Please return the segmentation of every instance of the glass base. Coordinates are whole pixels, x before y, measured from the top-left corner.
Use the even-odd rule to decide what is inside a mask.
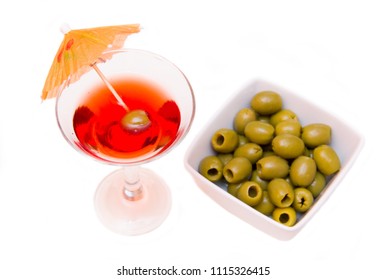
[[[169,188],[160,176],[149,170],[144,168],[138,168],[139,176],[142,188],[139,194],[131,197],[125,193],[125,171],[123,168],[108,175],[100,184],[95,194],[94,202],[97,214],[100,220],[106,227],[114,232],[124,235],[140,235],[151,231],[160,226],[169,214],[171,207],[171,194]]]

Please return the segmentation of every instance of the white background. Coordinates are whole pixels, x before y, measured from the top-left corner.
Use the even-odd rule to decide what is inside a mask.
[[[179,268],[198,268],[210,270],[211,266],[270,266],[271,274],[263,279],[296,279],[354,278],[385,279],[384,264],[379,255],[385,250],[385,155],[385,128],[384,107],[386,55],[386,11],[379,1],[150,1],[48,0],[22,1],[14,0],[2,5],[0,12],[1,41],[0,78],[1,82],[0,103],[0,279],[130,279],[116,274],[119,267],[168,268],[174,265]],[[93,195],[99,180],[116,168],[103,165],[79,154],[66,143],[57,127],[54,112],[54,101],[41,102],[40,97],[46,75],[62,38],[59,28],[65,21],[73,28],[141,22],[143,29],[140,34],[127,38],[126,46],[146,49],[161,54],[176,63],[189,78],[195,91],[197,102],[196,118],[189,134],[181,144],[168,155],[146,166],[163,175],[173,192],[173,209],[167,221],[156,231],[140,237],[123,237],[106,230],[96,218],[93,207]],[[192,139],[215,110],[236,90],[252,77],[263,78],[311,98],[316,103],[347,121],[366,137],[366,144],[353,168],[313,220],[292,241],[279,241],[261,232],[228,213],[199,190],[183,166],[183,156]],[[179,277],[174,279],[209,279],[217,277],[208,275],[199,277]],[[260,277],[240,276],[232,278],[251,279]],[[143,277],[137,279],[156,279],[156,277]]]

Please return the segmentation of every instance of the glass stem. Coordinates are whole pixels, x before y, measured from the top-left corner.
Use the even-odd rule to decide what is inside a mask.
[[[135,201],[141,199],[143,195],[143,186],[142,186],[139,174],[139,166],[125,166],[124,168],[123,166],[125,177],[125,183],[123,192],[126,199],[131,201]]]

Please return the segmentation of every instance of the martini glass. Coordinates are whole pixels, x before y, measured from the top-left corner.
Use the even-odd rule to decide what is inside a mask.
[[[161,177],[149,169],[142,167],[141,165],[159,158],[167,153],[181,141],[190,128],[195,113],[195,104],[193,91],[188,80],[178,67],[161,56],[147,51],[132,49],[122,49],[103,53],[95,71],[89,71],[77,81],[71,84],[61,92],[57,99],[56,108],[56,115],[59,126],[66,140],[77,150],[101,162],[121,167],[104,178],[96,190],[94,201],[96,212],[101,222],[112,231],[125,235],[136,235],[145,233],[159,227],[168,215],[171,207],[171,196],[169,188]]]

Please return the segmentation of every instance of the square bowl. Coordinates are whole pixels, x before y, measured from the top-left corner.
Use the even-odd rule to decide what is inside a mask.
[[[184,165],[198,186],[203,192],[228,211],[256,228],[280,240],[288,240],[294,237],[314,215],[327,200],[348,172],[364,144],[364,138],[349,125],[328,112],[305,99],[275,84],[262,80],[257,79],[248,83],[232,97],[228,101],[206,125],[190,144],[184,158]],[[332,130],[332,140],[330,144],[339,156],[341,163],[341,169],[328,182],[322,192],[315,200],[311,208],[299,218],[295,225],[289,227],[281,224],[254,209],[227,192],[225,184],[213,183],[207,179],[198,172],[199,163],[206,156],[215,154],[210,144],[212,135],[220,128],[233,128],[233,118],[239,110],[245,107],[249,107],[250,101],[255,94],[266,90],[275,91],[281,95],[283,100],[283,108],[289,109],[295,112],[302,126],[313,123],[324,123],[330,125]]]

